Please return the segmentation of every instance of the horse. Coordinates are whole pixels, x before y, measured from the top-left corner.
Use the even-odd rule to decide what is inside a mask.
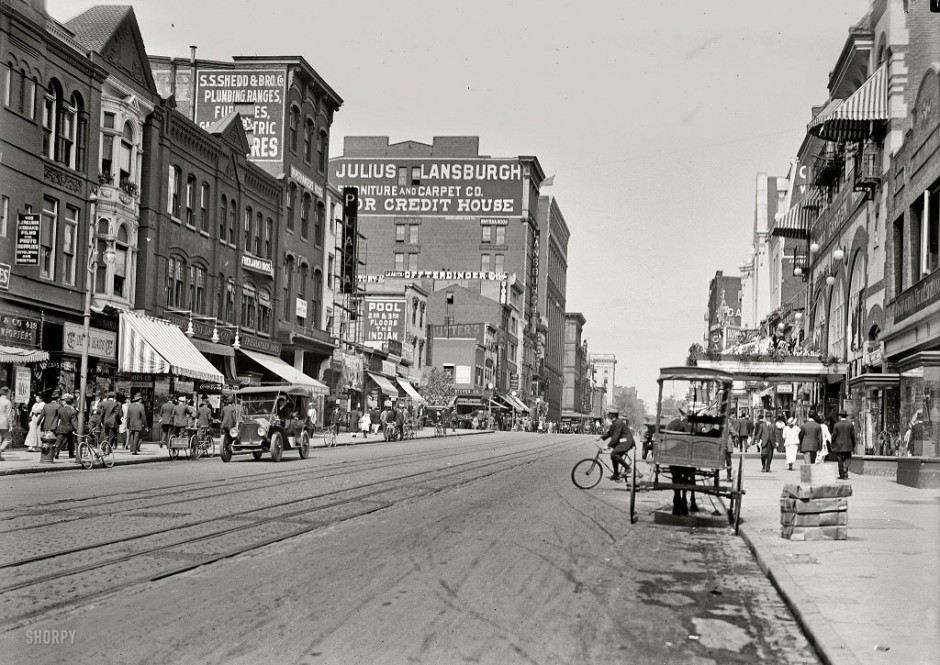
[[[687,515],[691,512],[698,512],[694,491],[675,489],[674,493],[672,515]],[[691,467],[669,465],[669,469],[673,484],[695,485],[695,468]],[[692,430],[687,417],[684,413],[681,418],[676,418],[667,425],[666,429],[681,432],[691,432]]]

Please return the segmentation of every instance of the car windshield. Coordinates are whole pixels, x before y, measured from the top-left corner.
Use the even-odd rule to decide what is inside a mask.
[[[270,416],[274,410],[277,394],[274,393],[270,394],[246,395],[241,398],[241,406],[242,412],[246,417],[257,416]]]

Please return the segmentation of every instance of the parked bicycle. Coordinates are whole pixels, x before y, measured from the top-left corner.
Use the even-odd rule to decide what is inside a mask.
[[[190,453],[190,457],[195,460],[203,456],[207,457],[213,455],[215,444],[208,427],[198,427],[195,433],[192,434],[189,441]]]
[[[109,438],[99,442],[97,432],[91,432],[83,435],[75,433],[75,439],[79,462],[84,469],[92,469],[98,461],[105,467],[110,468],[114,466],[115,462],[115,454]]]
[[[447,435],[446,430],[446,426],[441,422],[437,422],[435,425],[434,437],[446,437]]]

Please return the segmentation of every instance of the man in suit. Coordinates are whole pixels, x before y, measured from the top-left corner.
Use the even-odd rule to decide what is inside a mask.
[[[822,441],[822,429],[817,420],[818,417],[816,411],[810,411],[806,421],[799,430],[799,450],[804,456],[804,464],[814,464],[817,454],[821,447]]]
[[[225,403],[221,410],[221,427],[223,432],[227,433],[233,428],[237,426],[237,414],[232,395],[225,396]]]
[[[774,450],[774,429],[770,422],[770,414],[765,412],[757,422],[753,434],[753,441],[757,446],[760,452],[762,467],[762,472],[769,472]]]
[[[186,395],[179,395],[177,404],[173,408],[173,424],[175,436],[180,436],[189,425],[194,412],[192,408],[188,406]]]
[[[67,394],[62,397],[62,402],[58,407],[56,417],[56,425],[55,429],[56,439],[56,445],[54,457],[58,458],[60,452],[64,447],[68,452],[68,458],[75,459],[74,433],[77,429],[78,422],[78,411],[72,406],[74,399],[71,394]]]
[[[611,420],[611,424],[606,433],[599,437],[598,441],[610,440],[610,456],[614,474],[610,476],[611,480],[621,480],[630,470],[630,465],[625,456],[635,445],[634,437],[629,427],[629,420],[619,418],[619,409],[615,407],[610,407],[607,414]],[[624,470],[623,474],[619,473],[622,466]]]
[[[137,455],[140,448],[140,443],[141,433],[146,427],[146,413],[142,401],[142,395],[136,394],[127,408],[126,421],[128,444],[132,455]]]
[[[847,414],[844,410],[839,413],[839,421],[833,426],[832,439],[830,446],[830,450],[838,456],[838,466],[840,479],[848,479],[848,472],[851,459],[857,440],[854,423],[847,420]]]
[[[111,443],[112,447],[116,447],[117,437],[117,430],[120,424],[121,415],[123,410],[121,405],[115,400],[115,393],[112,391],[107,393],[106,397],[99,405],[98,410],[103,436],[102,440],[106,439]]]
[[[173,415],[175,404],[172,394],[169,394],[161,407],[160,414],[160,419],[162,435],[160,446],[168,445],[169,439],[172,434],[173,428]]]
[[[49,401],[45,403],[42,413],[41,428],[42,432],[51,432],[55,434],[57,415],[60,405],[59,401],[60,397],[60,391],[54,391],[51,396]],[[55,450],[55,457],[58,453],[58,450]]]

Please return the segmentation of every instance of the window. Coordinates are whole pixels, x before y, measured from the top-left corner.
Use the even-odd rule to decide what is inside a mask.
[[[77,207],[66,205],[65,222],[63,227],[62,264],[62,275],[63,283],[71,286],[75,286],[76,265],[75,256],[78,239],[77,237],[80,211]]]
[[[208,183],[203,182],[200,189],[200,208],[201,214],[200,218],[201,222],[201,231],[209,235],[210,229],[209,206],[210,189]]]
[[[837,282],[831,289],[828,324],[828,352],[839,360],[844,360],[845,346],[845,295],[841,283]]]
[[[170,307],[175,307],[180,308],[184,306],[183,300],[184,288],[184,277],[185,263],[182,259],[171,257],[168,261],[168,291],[167,302]]]
[[[321,312],[323,297],[323,276],[321,271],[318,269],[314,271],[313,280],[313,286],[312,307],[313,311],[312,320],[312,324],[314,328],[321,329]]]
[[[328,258],[327,283],[327,287],[331,289],[333,288],[333,282],[335,267],[335,258],[333,255],[329,255]]]
[[[234,247],[236,240],[237,216],[237,207],[234,198],[229,203],[229,215],[228,238],[228,243]]]
[[[406,186],[409,184],[408,179],[408,167],[398,167],[398,173],[397,184],[401,186]]]
[[[481,257],[481,272],[490,272],[490,266],[491,258],[489,254],[482,254]]]
[[[263,234],[264,222],[263,214],[259,211],[256,216],[254,229],[255,243],[255,255],[260,257],[264,256]]]
[[[133,166],[134,130],[131,122],[125,122],[120,142],[119,161],[119,174],[118,185],[124,185],[127,183],[133,183],[133,179],[134,171]]]
[[[99,258],[103,257],[108,249],[108,239],[110,232],[110,223],[108,219],[104,218],[100,218],[97,227],[97,234],[95,242],[97,255]],[[109,287],[107,282],[108,270],[108,266],[102,259],[96,262],[95,285],[95,293],[109,295]]]
[[[894,296],[896,296],[904,290],[904,275],[903,271],[904,261],[904,217],[900,216],[893,224],[893,266]]]
[[[101,147],[100,172],[108,177],[110,185],[114,183],[110,181],[113,177],[112,163],[114,150],[114,136],[107,134],[102,134],[101,139]],[[171,211],[170,205],[167,211]],[[114,114],[105,114],[113,116]]]
[[[49,88],[43,99],[42,125],[43,129],[43,154],[49,159],[59,161],[59,152],[62,148],[60,141],[64,109],[63,104],[63,95],[61,87],[57,80],[53,79],[50,83]]]
[[[228,201],[226,195],[222,194],[219,209],[218,234],[219,242],[225,242],[227,237],[227,227],[228,205]]]
[[[44,197],[40,231],[40,249],[39,258],[40,276],[47,279],[54,279],[55,274],[55,250],[58,221],[58,200],[48,197]]]
[[[170,165],[169,170],[168,195],[168,211],[172,217],[178,220],[180,219],[180,214],[181,202],[180,198],[182,182],[182,172],[180,166]]]
[[[215,315],[218,320],[224,320],[225,292],[225,275],[220,273],[216,277]]]
[[[286,227],[289,231],[293,231],[294,227],[294,211],[297,192],[297,188],[295,184],[291,183],[288,190],[286,209]]]
[[[316,247],[322,247],[324,243],[325,215],[326,209],[322,202],[317,202],[316,208],[315,219],[314,239]]]
[[[395,241],[398,243],[404,243],[407,231],[407,225],[400,224],[395,226],[396,236]]]
[[[294,289],[294,257],[289,255],[285,259],[284,276],[284,319],[290,321],[292,316],[293,299]]]
[[[264,240],[264,258],[273,259],[273,246],[272,242],[273,236],[273,219],[269,217],[265,221]]]
[[[300,117],[300,110],[296,105],[291,105],[289,120],[290,140],[290,147],[292,152],[296,152],[298,147],[298,137]]]
[[[248,284],[244,284],[242,288],[241,309],[241,326],[253,329],[255,326],[257,300],[254,288]]]
[[[408,270],[413,271],[418,271],[418,254],[413,253],[408,255]]]
[[[488,226],[482,226],[482,234],[481,243],[488,244],[492,242],[492,228],[494,227]]]
[[[401,271],[405,270],[405,254],[401,253],[395,253],[394,256],[395,265],[394,269],[397,271]]]
[[[306,300],[307,296],[307,286],[309,271],[309,266],[306,262],[300,264],[300,274],[298,291],[297,296],[302,300]]]
[[[502,226],[494,227],[494,244],[499,245],[506,245],[505,234],[506,228]]]
[[[189,309],[197,313],[203,313],[205,310],[205,293],[206,269],[200,266],[191,265],[189,273],[190,280],[189,289]]]
[[[131,257],[129,249],[129,239],[126,225],[121,224],[118,230],[114,245],[115,257],[113,265],[112,292],[114,296],[130,299],[130,294],[126,292],[127,281],[128,277],[131,273],[130,261]]]
[[[190,174],[187,178],[186,193],[186,225],[195,228],[195,207],[196,185],[196,179],[194,175]]]
[[[74,120],[75,124],[73,136],[74,148],[72,155],[69,161],[69,166],[75,170],[84,171],[85,167],[85,157],[88,134],[88,117],[85,111],[82,97],[77,92],[72,94],[71,103],[74,114]]]
[[[318,133],[318,141],[317,145],[318,155],[318,169],[320,173],[325,173],[327,169],[327,162],[328,152],[327,148],[328,144],[328,135],[324,130]]]
[[[272,309],[272,305],[270,293],[266,290],[262,290],[258,295],[258,331],[261,333],[270,334],[271,330]]]
[[[500,273],[504,272],[504,266],[505,254],[495,254],[493,264],[493,272]]]
[[[409,244],[417,244],[418,240],[418,225],[410,225],[409,228]]]
[[[313,159],[314,123],[309,117],[305,119],[304,128],[304,159],[306,163],[311,163]]]
[[[305,192],[302,199],[300,216],[301,218],[301,226],[300,231],[301,237],[305,239],[308,237],[309,225],[309,216],[312,199],[310,194]]]
[[[411,168],[411,185],[414,186],[420,185],[421,181],[421,167],[416,166]]]
[[[230,279],[226,282],[225,295],[225,305],[224,320],[230,323],[235,323],[235,300],[236,286],[234,280]]]
[[[0,237],[7,237],[8,233],[9,218],[10,198],[4,195],[0,201]]]
[[[251,207],[250,206],[245,208],[244,218],[243,239],[243,252],[251,252],[251,229],[253,214]]]
[[[5,105],[33,119],[35,111],[35,102],[36,80],[28,77],[25,69],[16,69],[14,63],[8,63],[6,75],[6,85],[4,95],[4,101]]]

